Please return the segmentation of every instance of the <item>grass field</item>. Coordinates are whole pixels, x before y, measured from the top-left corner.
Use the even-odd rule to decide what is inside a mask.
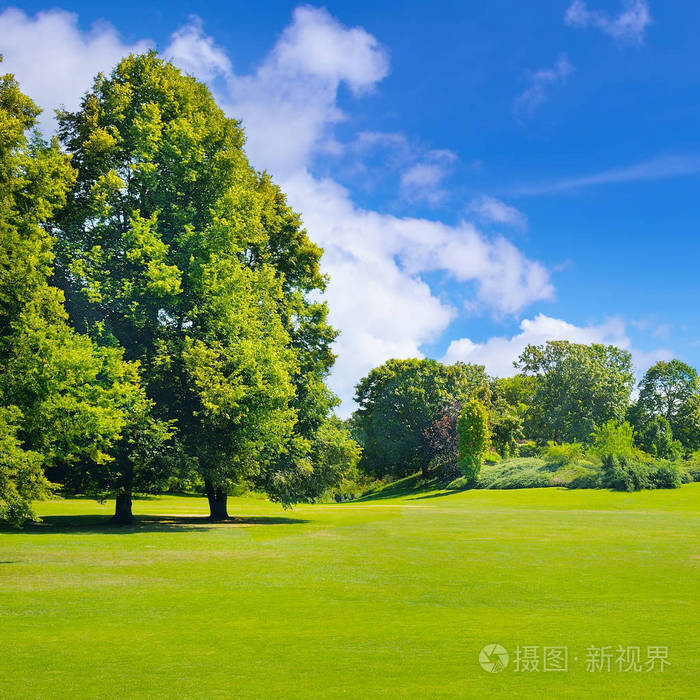
[[[358,503],[304,506],[287,511],[260,499],[232,498],[228,510],[239,518],[232,524],[208,525],[204,498],[162,496],[136,502],[139,525],[119,530],[106,524],[113,504],[79,499],[38,504],[45,523],[18,532],[0,531],[0,698],[287,698],[368,697],[493,698],[549,697],[697,698],[700,667],[700,517],[700,483],[674,490],[631,493],[554,489],[413,493],[388,492]],[[670,664],[664,671],[618,671],[613,657],[610,671],[589,672],[585,667],[588,647],[640,646],[643,662],[649,645],[667,647]],[[517,672],[514,658],[516,647],[568,647],[568,672]],[[477,663],[480,649],[490,643],[501,643],[510,653],[510,665],[500,673],[488,673]]]

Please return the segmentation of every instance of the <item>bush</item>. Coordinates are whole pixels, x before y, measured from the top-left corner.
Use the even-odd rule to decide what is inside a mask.
[[[682,478],[684,483],[700,482],[700,451],[696,451],[690,455],[690,457],[683,463],[682,470]]]
[[[468,481],[474,483],[480,470],[483,458],[489,446],[490,438],[488,423],[488,411],[478,400],[471,400],[464,405],[458,419],[458,448],[459,452],[458,463],[461,471]]]
[[[601,472],[601,485],[606,488],[625,491],[634,491],[643,489],[666,488],[678,488],[683,482],[683,472],[679,463],[666,461],[654,462],[645,462],[624,457],[609,455],[603,458]]]
[[[682,470],[679,464],[675,462],[663,462],[656,467],[651,476],[652,482],[655,488],[663,488],[668,489],[681,487],[682,481]]]
[[[627,457],[608,454],[603,456],[600,477],[600,487],[621,491],[634,491],[653,487],[652,474],[652,469],[645,463],[632,460]]]
[[[572,489],[592,489],[598,487],[599,473],[599,469],[590,462],[582,461],[564,465],[551,475],[551,479],[552,485],[561,486]]]
[[[602,458],[606,456],[615,455],[619,457],[629,458],[637,455],[639,451],[634,445],[634,430],[629,422],[618,423],[614,420],[609,420],[604,424],[595,428],[591,436],[592,445],[590,452]]]
[[[479,476],[478,487],[490,489],[507,489],[545,487],[551,485],[551,476],[546,469],[547,464],[544,460],[536,458],[515,458],[495,464],[484,466]]]
[[[542,454],[547,461],[557,464],[568,464],[582,460],[584,456],[584,448],[582,444],[576,442],[557,444],[553,442],[548,442],[547,446],[543,449]]]
[[[535,441],[531,440],[522,442],[518,445],[517,450],[518,456],[526,458],[533,457],[537,457],[539,453],[539,449]]]

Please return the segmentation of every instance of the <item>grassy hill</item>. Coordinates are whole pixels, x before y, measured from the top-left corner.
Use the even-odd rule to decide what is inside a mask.
[[[358,502],[305,506],[286,511],[264,500],[237,497],[229,504],[234,523],[207,524],[205,499],[191,497],[156,497],[136,502],[140,523],[127,529],[107,525],[112,506],[85,499],[39,503],[44,522],[21,531],[0,531],[0,616],[2,620],[0,698],[118,698],[191,697],[214,698],[442,697],[493,698],[561,697],[696,698],[700,668],[698,547],[700,484],[689,484],[678,490],[629,493],[565,489],[422,491],[407,483]],[[648,646],[667,646],[671,665],[662,672],[617,671],[614,655],[610,671],[590,672],[585,668],[589,647],[639,646],[644,660]],[[568,647],[568,672],[516,672],[516,647]],[[486,673],[478,663],[480,649],[496,642],[510,653],[509,665],[500,673]]]

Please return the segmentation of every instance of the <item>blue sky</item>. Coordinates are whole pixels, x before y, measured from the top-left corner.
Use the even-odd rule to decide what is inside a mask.
[[[242,120],[249,136],[248,152],[255,167],[270,169],[326,252],[325,267],[333,279],[328,294],[332,320],[342,332],[332,384],[349,410],[353,384],[372,366],[392,356],[430,355],[440,359],[484,362],[493,373],[505,374],[524,344],[561,336],[582,342],[613,341],[630,349],[640,372],[657,359],[675,356],[700,366],[700,323],[694,309],[700,290],[697,271],[700,165],[698,84],[700,4],[636,0],[572,0],[522,3],[493,2],[332,2],[324,4],[212,2],[197,8],[185,3],[20,3],[0,8],[0,52],[25,89],[47,112],[41,127],[51,131],[51,109],[61,103],[74,107],[96,70],[107,70],[125,53],[154,46],[187,71],[208,82],[225,111]]]

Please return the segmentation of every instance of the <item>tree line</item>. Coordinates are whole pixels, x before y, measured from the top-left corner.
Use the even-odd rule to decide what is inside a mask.
[[[213,520],[227,518],[227,493],[238,484],[258,489],[284,504],[317,498],[353,471],[360,449],[331,411],[338,401],[324,383],[335,358],[330,348],[337,332],[327,323],[327,306],[318,299],[327,282],[319,267],[322,250],[310,241],[300,221],[268,174],[255,171],[245,157],[242,125],[224,115],[206,87],[152,53],[124,58],[109,75],[98,75],[76,112],[58,111],[58,137],[46,143],[34,130],[39,110],[10,74],[0,77],[0,516],[16,524],[32,517],[31,502],[59,485],[64,492],[116,497],[116,521],[131,521],[131,494],[158,491],[174,477],[197,482],[207,494]]]
[[[518,373],[508,378],[489,377],[484,366],[460,363],[445,365],[430,359],[391,360],[376,368],[358,383],[356,393],[357,409],[347,423],[363,449],[359,468],[379,479],[401,478],[420,470],[424,478],[437,477],[448,480],[463,476],[473,485],[484,457],[490,452],[498,458],[544,454],[573,461],[586,453],[599,459],[608,471],[633,470],[626,460],[645,462],[688,458],[700,448],[700,380],[696,370],[679,360],[659,361],[636,384],[630,352],[610,345],[554,341],[526,347],[515,364]],[[611,475],[605,484],[620,481]],[[638,473],[652,472],[640,465]]]

